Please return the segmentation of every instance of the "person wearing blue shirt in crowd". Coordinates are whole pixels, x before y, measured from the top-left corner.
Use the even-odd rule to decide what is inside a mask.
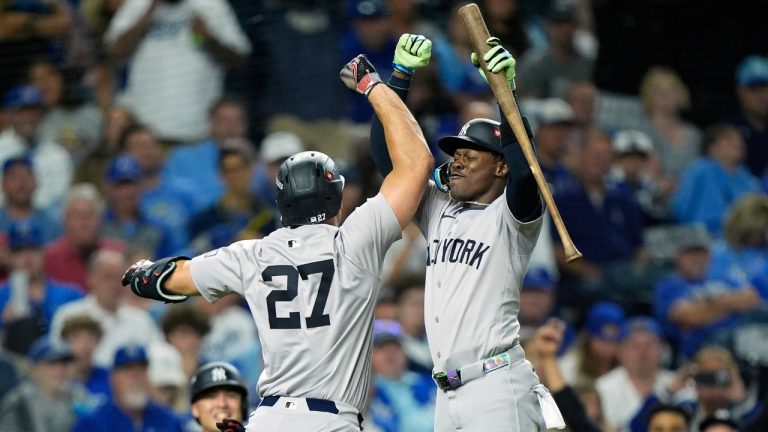
[[[224,191],[224,186],[219,176],[218,165],[220,146],[229,139],[245,139],[248,129],[245,107],[241,102],[229,96],[225,96],[216,103],[210,110],[209,123],[209,138],[197,144],[177,147],[170,152],[166,160],[162,175],[164,180],[181,182],[190,186],[197,192],[196,196],[197,200],[194,211],[199,211],[213,204],[221,195]]]
[[[151,256],[163,256],[176,253],[181,249],[182,245],[175,243],[179,239],[173,235],[168,227],[151,221],[141,211],[140,201],[142,189],[143,172],[138,162],[133,156],[123,154],[114,158],[110,164],[107,174],[107,196],[109,204],[102,221],[101,232],[106,235],[123,240],[135,249]]]
[[[733,281],[707,278],[707,271],[710,261],[710,239],[703,227],[694,226],[682,233],[678,242],[675,260],[676,273],[658,281],[655,288],[654,312],[672,341],[678,345],[678,350],[684,357],[689,358],[705,343],[710,342],[721,333],[735,328],[741,321],[741,314],[751,311],[758,305],[759,295],[752,286],[740,284]]]
[[[72,371],[73,375],[73,381],[81,384],[88,393],[75,408],[81,415],[91,412],[111,396],[111,390],[109,384],[109,372],[107,368],[97,366],[93,364],[93,354],[103,335],[103,330],[101,324],[89,315],[76,315],[65,320],[61,328],[61,339],[69,347],[74,359]]]
[[[145,348],[138,346],[124,346],[116,351],[110,378],[112,391],[112,399],[106,402],[91,414],[81,418],[71,432],[148,432],[152,431],[175,432],[182,432],[180,419],[170,410],[150,400],[149,382],[147,369],[148,365],[148,359]]]
[[[396,321],[384,320],[375,320],[374,325],[372,363],[374,395],[369,410],[373,423],[388,432],[406,431],[411,432],[432,431],[434,426],[435,386],[430,376],[407,371],[407,359],[401,345],[402,329]]]
[[[74,287],[48,279],[43,272],[43,239],[41,227],[31,221],[13,222],[8,229],[8,242],[11,253],[11,274],[8,280],[0,286],[0,309],[2,316],[0,323],[0,330],[4,335],[4,346],[10,350],[22,354],[26,353],[32,341],[46,333],[56,311],[64,304],[82,298],[83,294]]]
[[[710,127],[705,131],[703,139],[703,150],[705,155],[690,165],[682,174],[679,186],[671,199],[671,213],[677,221],[683,223],[703,222],[712,234],[717,236],[721,235],[723,219],[729,207],[744,194],[759,191],[759,183],[743,165],[745,158],[745,146],[739,131],[734,126],[719,124]]]
[[[62,229],[61,224],[48,210],[35,207],[33,203],[33,196],[38,184],[34,174],[31,158],[24,155],[7,159],[2,165],[2,184],[3,204],[0,208],[0,231],[7,231],[11,222],[16,221],[29,220],[41,227],[44,242],[48,243],[60,235]]]

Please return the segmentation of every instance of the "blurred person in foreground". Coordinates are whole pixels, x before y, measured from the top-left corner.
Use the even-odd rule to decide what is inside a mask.
[[[75,421],[74,402],[82,396],[76,387],[72,387],[70,367],[73,357],[67,346],[53,345],[45,336],[33,343],[28,354],[31,365],[29,379],[24,381],[6,395],[0,403],[0,431],[56,432],[68,432]]]
[[[658,404],[650,411],[647,417],[647,423],[648,425],[647,432],[689,432],[690,416],[684,409],[674,405]]]
[[[171,432],[182,432],[180,419],[173,412],[151,400],[148,373],[148,358],[144,346],[121,346],[115,353],[110,378],[112,393],[112,398],[92,413],[79,419],[72,432],[152,432],[156,431]]]

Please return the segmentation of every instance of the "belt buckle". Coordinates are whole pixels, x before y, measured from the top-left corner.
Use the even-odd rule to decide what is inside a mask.
[[[486,359],[483,362],[483,372],[488,373],[492,371],[508,365],[510,364],[510,356],[508,352],[505,352]]]

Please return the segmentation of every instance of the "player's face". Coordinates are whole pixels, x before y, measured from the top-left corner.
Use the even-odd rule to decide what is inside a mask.
[[[506,166],[502,159],[490,152],[471,149],[460,149],[454,150],[454,156],[450,171],[450,194],[453,199],[459,201],[478,201],[488,194],[492,186],[497,179],[506,175]],[[495,197],[489,197],[491,202]]]
[[[241,408],[242,398],[240,394],[233,390],[224,388],[211,391],[205,394],[191,405],[191,410],[193,417],[198,418],[205,431],[218,431],[215,423],[220,422],[228,418],[235,419],[242,422],[242,412]]]
[[[679,413],[673,412],[661,412],[652,417],[649,425],[648,432],[684,432],[688,429],[686,424],[686,420]]]

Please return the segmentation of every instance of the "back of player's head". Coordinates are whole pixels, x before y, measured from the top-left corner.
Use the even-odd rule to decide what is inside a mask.
[[[277,194],[277,203],[283,226],[292,226],[323,223],[337,215],[340,209],[344,180],[334,162],[329,156],[317,151],[306,151],[294,155],[285,160],[281,165],[276,178]]]
[[[224,362],[210,362],[200,367],[190,381],[190,404],[214,391],[225,389],[233,390],[240,394],[242,398],[241,400],[242,420],[248,419],[248,391],[245,382],[236,368],[231,364]]]

